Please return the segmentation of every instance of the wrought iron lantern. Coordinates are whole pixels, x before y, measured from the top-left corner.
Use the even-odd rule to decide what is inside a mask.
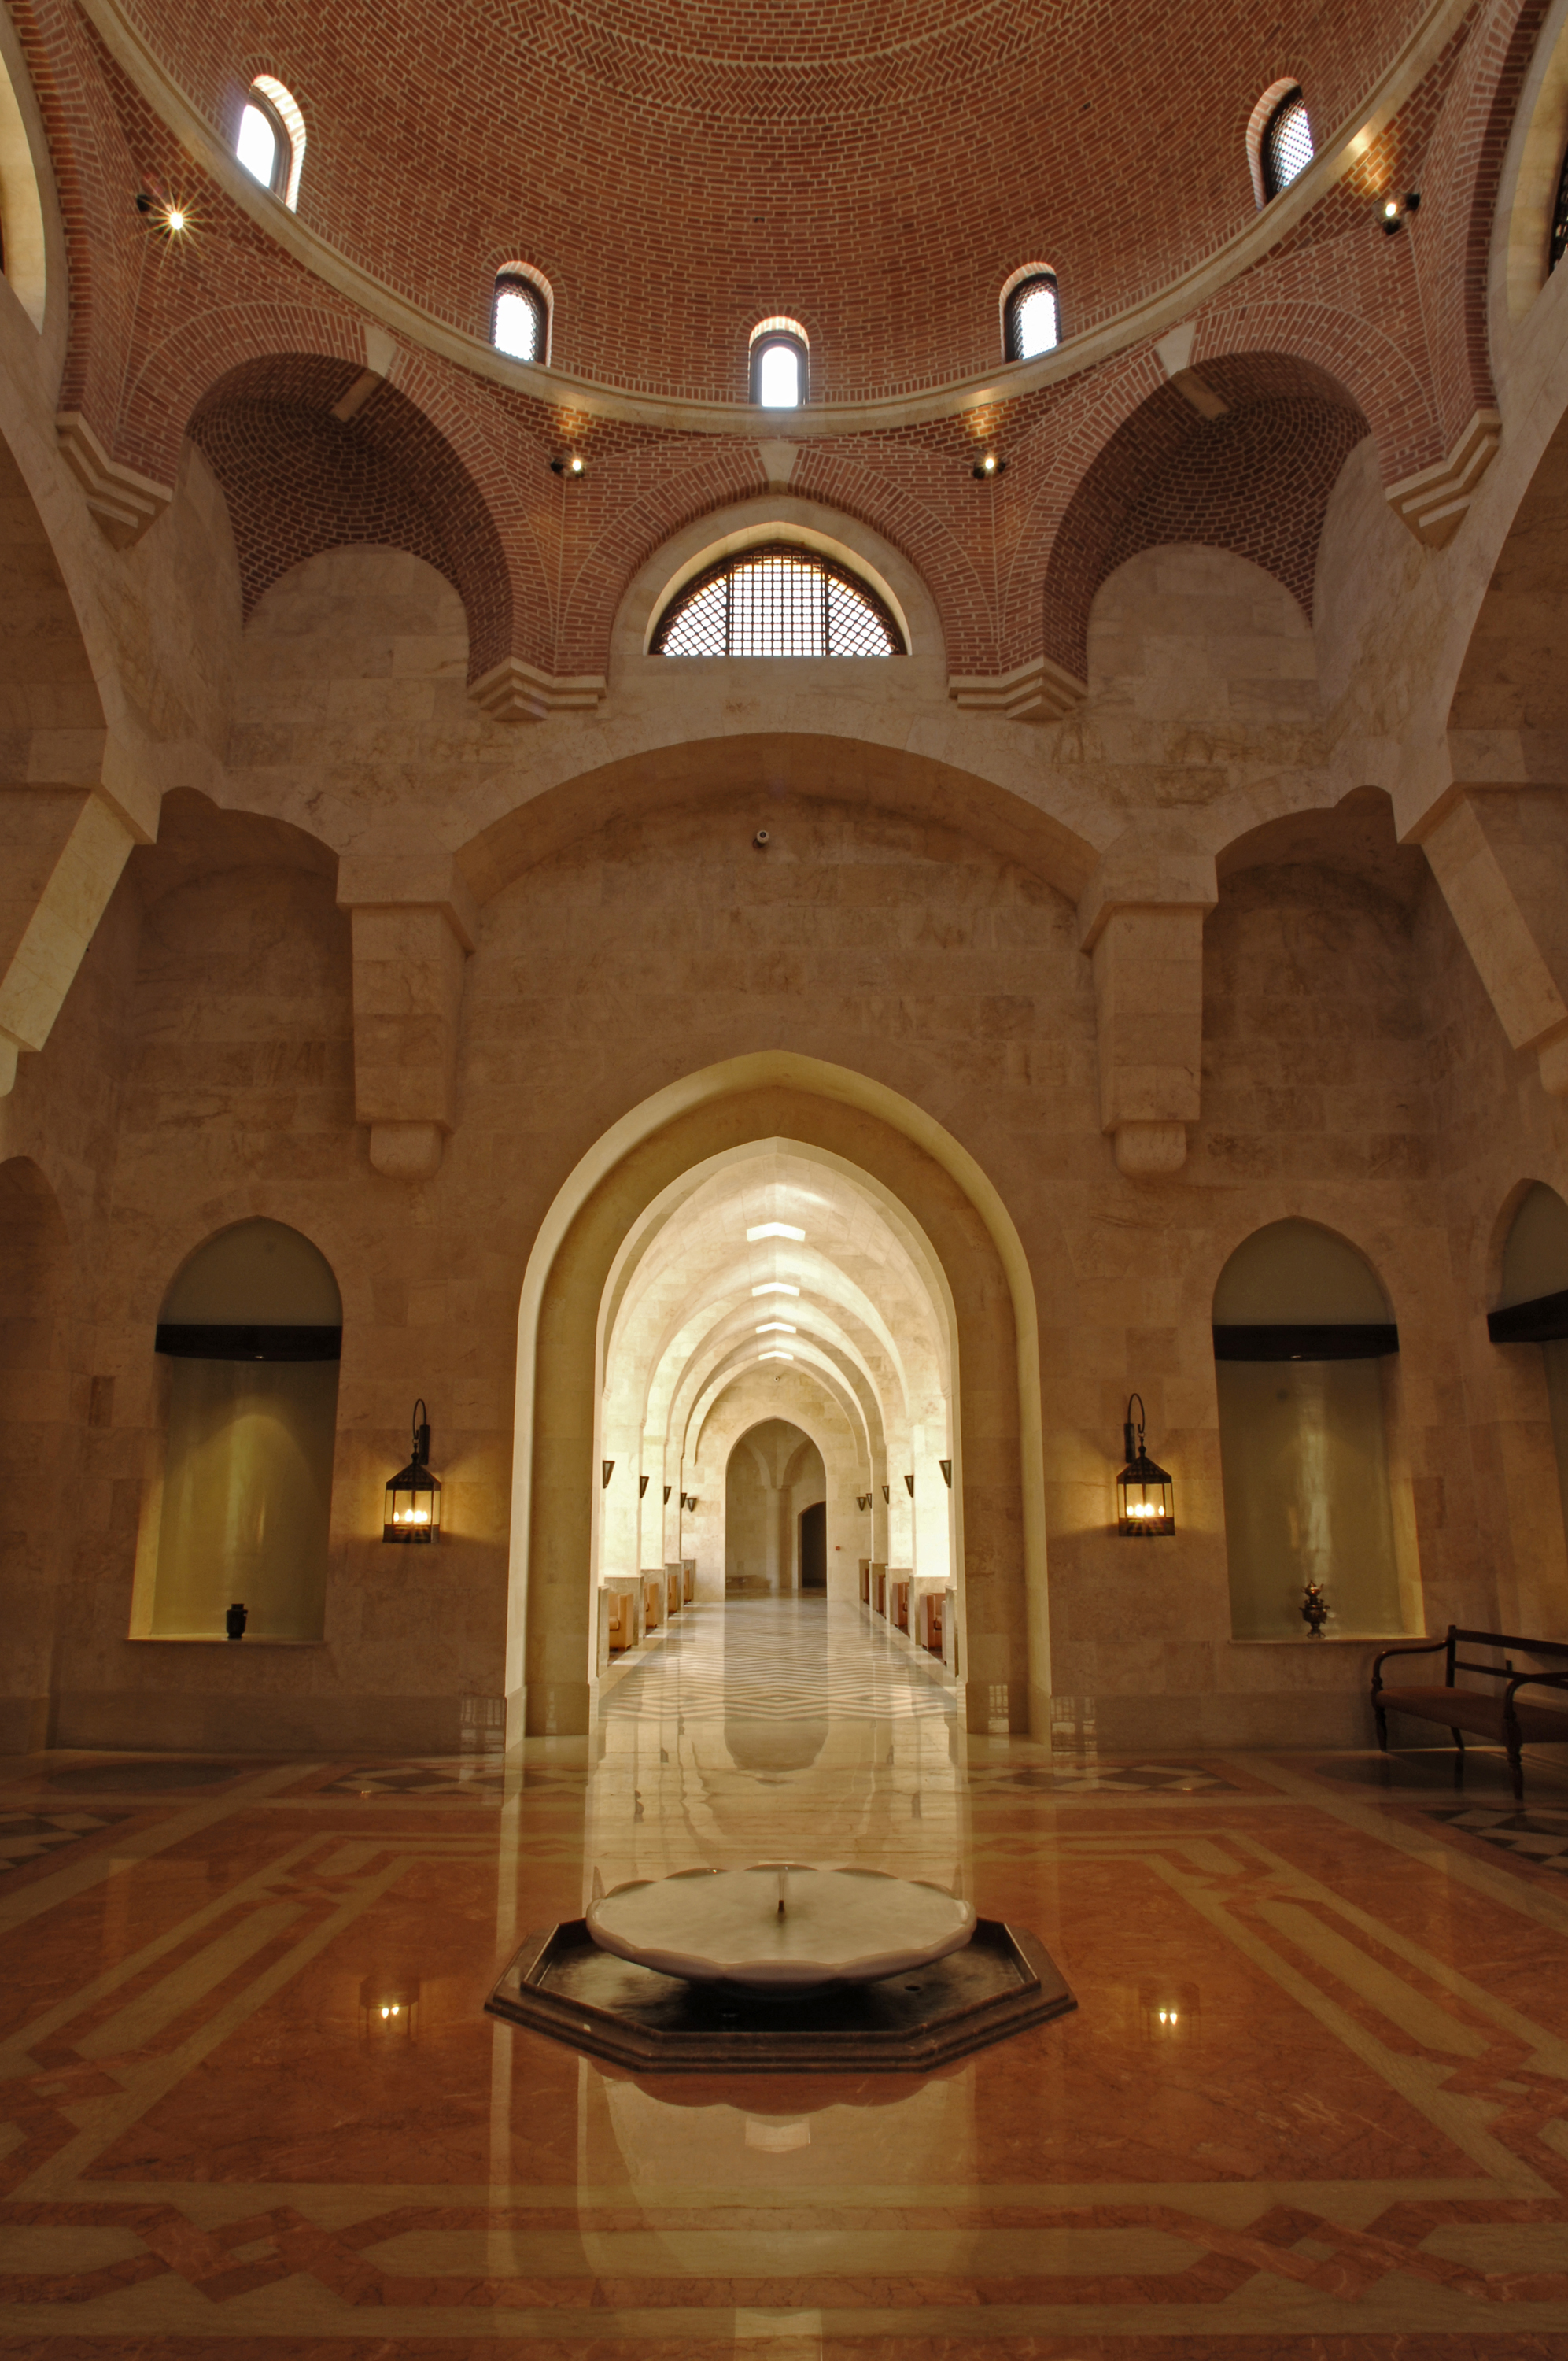
[[[383,1542],[400,1543],[428,1543],[439,1540],[441,1519],[441,1483],[429,1470],[430,1430],[426,1407],[422,1399],[416,1402],[412,1422],[412,1445],[410,1463],[389,1480],[386,1488]]]
[[[1117,1533],[1130,1538],[1154,1538],[1175,1533],[1173,1481],[1169,1474],[1148,1457],[1145,1445],[1144,1408],[1140,1395],[1130,1396],[1124,1429],[1124,1446],[1127,1463],[1117,1478]],[[1137,1420],[1133,1417],[1133,1403],[1137,1405]]]

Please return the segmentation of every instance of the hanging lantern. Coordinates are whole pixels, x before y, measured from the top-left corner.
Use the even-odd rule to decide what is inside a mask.
[[[1127,1462],[1117,1479],[1118,1533],[1125,1537],[1150,1538],[1174,1534],[1174,1485],[1169,1474],[1149,1459],[1144,1444],[1144,1404],[1136,1393],[1129,1398],[1124,1431],[1124,1447]],[[1135,1422],[1133,1416],[1133,1402],[1137,1404],[1138,1415]]]
[[[430,1543],[439,1539],[441,1517],[441,1484],[429,1471],[430,1430],[426,1407],[422,1398],[415,1405],[412,1426],[412,1446],[410,1463],[389,1480],[386,1488],[383,1542],[400,1543]]]

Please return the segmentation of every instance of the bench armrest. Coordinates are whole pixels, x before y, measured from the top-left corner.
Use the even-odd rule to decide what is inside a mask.
[[[1442,1652],[1448,1647],[1447,1638],[1430,1642],[1401,1646],[1384,1650],[1376,1657],[1372,1672],[1371,1686],[1374,1697],[1384,1687],[1381,1676],[1383,1665],[1392,1658]]]
[[[1524,1686],[1546,1686],[1560,1691],[1568,1690],[1568,1674],[1546,1674],[1542,1675],[1515,1675],[1508,1681],[1504,1698],[1505,1718],[1512,1715],[1515,1692]]]

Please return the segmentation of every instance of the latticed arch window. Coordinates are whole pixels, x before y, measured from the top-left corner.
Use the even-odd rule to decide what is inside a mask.
[[[1059,291],[1054,272],[1036,271],[1024,278],[1007,293],[1003,312],[1005,357],[1010,360],[1027,360],[1055,348],[1060,340]]]
[[[1568,153],[1565,153],[1558,183],[1552,215],[1549,252],[1548,273],[1552,272],[1568,249]]]
[[[236,143],[236,159],[250,176],[292,208],[296,205],[306,143],[303,117],[291,93],[272,76],[258,75],[247,93]]]
[[[496,280],[492,316],[492,340],[496,350],[527,362],[542,362],[545,357],[547,339],[547,312],[544,297],[537,285],[520,269],[502,269]]]
[[[651,653],[671,656],[889,656],[905,653],[903,633],[886,604],[869,585],[832,561],[798,546],[779,543],[720,560],[683,588],[670,603],[654,631]]]
[[[1293,86],[1278,99],[1264,126],[1258,151],[1266,203],[1288,188],[1311,161],[1315,151],[1303,93],[1299,86]]]

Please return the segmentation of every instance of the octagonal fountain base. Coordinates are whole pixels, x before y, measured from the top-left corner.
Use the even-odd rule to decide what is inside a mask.
[[[780,1993],[683,1980],[621,1959],[595,1945],[582,1918],[531,1934],[498,1983],[486,2004],[493,2015],[636,2072],[926,2072],[1072,2010],[1078,2004],[1045,1948],[1027,1931],[981,1917],[967,1945],[931,1964],[880,1981]]]

